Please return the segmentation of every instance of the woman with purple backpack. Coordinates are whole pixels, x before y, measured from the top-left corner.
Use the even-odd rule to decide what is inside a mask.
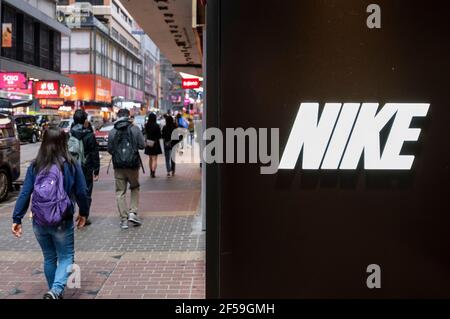
[[[22,220],[29,207],[31,198],[31,210],[33,217],[33,231],[42,250],[44,261],[44,271],[49,290],[42,298],[47,299],[61,299],[74,262],[74,202],[76,201],[80,209],[80,213],[76,220],[78,229],[84,227],[89,211],[86,182],[80,164],[74,160],[68,151],[66,134],[60,128],[49,128],[44,133],[42,143],[37,156],[28,169],[21,192],[16,202],[13,217],[12,233],[17,237],[22,237]]]

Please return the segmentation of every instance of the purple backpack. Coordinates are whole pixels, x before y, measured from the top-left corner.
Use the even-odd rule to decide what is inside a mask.
[[[54,226],[61,223],[65,217],[65,213],[72,203],[68,195],[64,189],[64,181],[63,174],[57,165],[52,165],[49,170],[43,170],[36,176],[32,198],[31,209],[35,221],[38,225],[45,226]]]

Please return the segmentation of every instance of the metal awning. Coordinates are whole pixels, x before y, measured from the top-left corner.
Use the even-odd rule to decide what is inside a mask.
[[[33,104],[33,100],[12,100],[10,99],[0,98],[0,108],[10,108],[27,107],[32,105]]]
[[[197,1],[187,0],[144,1],[140,0],[128,0],[121,3],[133,17],[142,29],[146,32],[172,64],[176,71],[188,73],[196,75],[202,75],[202,42],[194,22],[193,15],[194,10],[197,6]]]

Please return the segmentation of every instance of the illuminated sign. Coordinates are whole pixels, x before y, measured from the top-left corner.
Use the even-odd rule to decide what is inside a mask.
[[[42,109],[58,109],[62,106],[64,105],[64,99],[40,99],[39,101]]]
[[[22,72],[0,72],[0,89],[27,89],[28,85],[28,82],[26,73]]]
[[[195,89],[200,87],[200,81],[201,80],[192,78],[193,79],[183,79],[182,82],[182,88],[185,89]]]
[[[327,170],[339,169],[344,170],[355,170],[363,153],[364,155],[364,168],[368,170],[410,170],[415,157],[411,155],[399,155],[405,141],[414,142],[418,140],[421,130],[417,128],[410,128],[411,120],[416,117],[423,117],[427,115],[430,104],[422,103],[387,103],[378,111],[379,103],[326,103],[319,121],[319,103],[302,103],[298,112],[278,169],[294,169],[301,151],[303,152],[302,168],[308,170],[322,169]],[[393,118],[393,123],[386,141],[385,147],[381,155],[380,132]]]
[[[77,94],[77,87],[75,86],[71,86],[63,84],[60,87],[60,97],[68,98],[69,97],[76,96]]]
[[[35,98],[39,98],[38,99],[42,98],[46,99],[47,98],[59,98],[60,94],[59,89],[59,81],[37,81],[35,84],[35,88],[34,92]]]

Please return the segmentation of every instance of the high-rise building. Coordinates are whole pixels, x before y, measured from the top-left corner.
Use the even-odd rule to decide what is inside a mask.
[[[58,8],[58,15],[71,30],[71,36],[62,38],[62,72],[75,80],[74,89],[67,89],[66,100],[70,103],[83,107],[92,113],[99,113],[106,118],[110,118],[115,107],[127,107],[137,112],[146,112],[151,104],[150,94],[144,95],[144,89],[152,90],[151,86],[145,84],[153,81],[144,79],[144,67],[146,55],[148,64],[159,59],[150,60],[151,50],[143,51],[141,40],[144,35],[126,10],[119,1],[86,1],[80,2],[71,0],[69,1],[60,1]],[[154,51],[153,55],[159,55],[159,51]]]

